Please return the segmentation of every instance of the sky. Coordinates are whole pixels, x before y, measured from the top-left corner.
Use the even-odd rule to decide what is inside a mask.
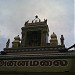
[[[10,38],[10,48],[12,45],[12,41],[13,41],[15,36],[20,35],[21,38],[21,27],[23,27],[25,22],[25,21],[29,20],[30,23],[35,17],[35,15],[39,15],[37,16],[43,21],[45,19],[47,19],[47,23],[49,27],[49,39],[50,41],[50,37],[53,32],[55,32],[55,33],[57,36],[57,38],[60,45],[60,37],[63,33],[64,39],[65,37],[64,43],[65,41],[65,46],[68,47],[69,47],[75,43],[75,36],[74,32],[75,34],[74,28],[75,30],[74,19],[74,6],[75,8],[74,3],[75,1],[73,0],[0,0],[0,51],[4,49],[3,48],[7,47],[6,46],[6,43],[9,38]]]

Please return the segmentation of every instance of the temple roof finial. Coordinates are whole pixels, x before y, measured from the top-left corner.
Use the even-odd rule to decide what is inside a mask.
[[[35,22],[40,22],[40,20],[36,14],[34,21],[33,19],[32,22],[32,23]]]
[[[36,18],[38,18],[37,14],[35,17]]]

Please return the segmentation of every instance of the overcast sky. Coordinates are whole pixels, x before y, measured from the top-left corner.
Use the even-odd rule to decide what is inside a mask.
[[[74,44],[74,31],[75,33],[74,28],[74,0],[0,0],[0,50],[4,50],[3,49],[5,46],[8,39],[9,37],[11,41],[12,44],[12,40],[13,42],[15,36],[20,35],[21,38],[21,27],[23,27],[25,22],[25,21],[29,20],[30,23],[35,17],[35,15],[38,15],[41,20],[42,20],[43,22],[44,18],[48,20],[49,31],[50,31],[49,34],[49,39],[50,41],[50,36],[54,31],[56,34],[60,45],[60,38],[61,34],[63,34],[65,39],[65,43],[66,47],[68,47]]]

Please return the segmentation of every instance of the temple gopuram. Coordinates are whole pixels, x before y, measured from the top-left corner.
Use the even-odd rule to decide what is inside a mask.
[[[75,72],[75,50],[69,50],[74,47],[75,47],[75,44],[70,47],[66,48],[64,42],[64,36],[62,35],[60,35],[60,45],[58,42],[57,36],[54,31],[50,36],[50,43],[48,42],[49,32],[49,28],[47,24],[47,19],[45,19],[42,21],[39,19],[37,15],[36,14],[34,21],[33,19],[31,23],[30,24],[29,20],[25,22],[24,26],[21,28],[22,32],[21,31],[22,36],[20,37],[18,34],[15,38],[14,36],[14,40],[11,43],[12,43],[12,47],[10,49],[9,44],[10,46],[10,40],[9,38],[6,44],[6,48],[4,48],[4,50],[0,52],[0,74],[3,75],[5,74],[3,73],[9,73],[7,74],[13,73],[14,75],[14,73],[18,74],[16,73],[32,72],[65,72],[63,73],[68,72]]]

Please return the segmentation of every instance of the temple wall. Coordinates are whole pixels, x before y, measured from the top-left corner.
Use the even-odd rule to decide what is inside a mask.
[[[26,60],[22,59],[24,60],[18,59],[20,60],[0,60],[0,72],[74,72],[75,70],[75,65],[74,62],[75,64],[75,59],[26,59],[28,60],[24,59]]]

